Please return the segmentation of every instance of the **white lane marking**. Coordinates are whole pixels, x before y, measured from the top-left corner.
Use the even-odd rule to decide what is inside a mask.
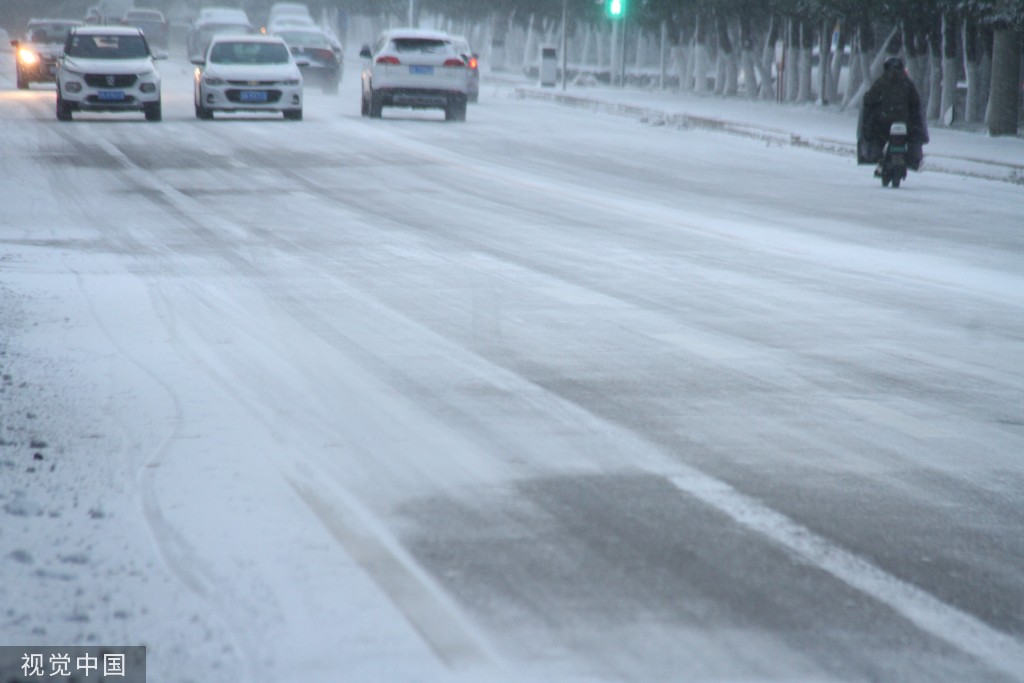
[[[426,573],[354,497],[319,474],[304,481],[286,475],[286,480],[342,547],[382,589],[430,647],[449,668],[456,671],[470,671],[503,666],[501,660],[480,635],[443,588]]]
[[[988,666],[1007,674],[1014,680],[1024,680],[1024,643],[989,626],[977,618],[943,602],[929,593],[886,572],[867,561],[837,546],[778,512],[741,493],[725,483],[693,469],[682,474],[667,477],[677,488],[727,515],[739,524],[778,543],[810,564],[827,572],[850,586],[887,605],[924,631],[972,655]]]

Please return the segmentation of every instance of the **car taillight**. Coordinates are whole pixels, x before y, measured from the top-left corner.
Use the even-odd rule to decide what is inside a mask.
[[[474,69],[474,70],[478,68],[478,62],[477,58],[473,57],[469,59],[469,68]]]
[[[457,59],[451,58],[453,59],[447,59],[442,66],[447,67],[465,67],[466,63],[461,59]]]
[[[399,65],[400,63],[399,58],[392,56],[380,56],[376,61],[377,64],[382,64]]]

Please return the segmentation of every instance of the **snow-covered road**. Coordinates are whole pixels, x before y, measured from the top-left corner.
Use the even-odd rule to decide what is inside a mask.
[[[381,122],[361,118],[354,64],[337,98],[309,91],[303,123],[240,116],[199,123],[193,117],[188,63],[164,62],[164,122],[155,125],[135,116],[80,115],[69,125],[54,121],[52,89],[17,90],[0,76],[0,644],[147,644],[154,681],[845,681],[1022,680],[1024,657],[1024,243],[1022,186],[948,173],[916,173],[899,191],[885,190],[850,158],[748,136],[663,126],[517,97],[512,87],[487,81],[465,124],[445,124],[440,113],[387,111]],[[967,159],[971,136],[938,137],[927,152]],[[815,135],[841,137],[849,119],[820,112]]]

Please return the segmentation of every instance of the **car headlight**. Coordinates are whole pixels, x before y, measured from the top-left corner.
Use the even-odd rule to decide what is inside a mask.
[[[37,64],[39,61],[39,56],[31,50],[22,47],[18,52],[18,60],[24,65],[29,66]]]
[[[204,84],[211,86],[221,86],[225,84],[225,80],[223,78],[207,76],[204,76],[203,79]]]
[[[151,93],[156,92],[157,87],[155,83],[147,82],[140,85],[140,91],[147,94]]]
[[[137,78],[150,78],[154,77],[157,73],[155,69],[149,69],[136,75],[139,77]]]
[[[287,79],[283,81],[283,85],[290,86],[297,86],[302,83],[301,79]]]

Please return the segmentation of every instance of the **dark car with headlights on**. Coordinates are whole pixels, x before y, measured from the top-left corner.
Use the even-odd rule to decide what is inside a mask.
[[[18,89],[27,89],[32,82],[54,82],[56,78],[57,63],[63,51],[65,41],[70,30],[75,27],[83,25],[82,21],[58,19],[34,19],[29,22],[23,39],[9,42],[15,50],[16,82]]]
[[[330,36],[320,29],[300,27],[289,27],[274,31],[274,34],[284,40],[293,56],[298,60],[303,60],[309,63],[301,67],[304,83],[319,85],[326,94],[337,94],[343,71],[343,58],[341,52],[334,49]]]

